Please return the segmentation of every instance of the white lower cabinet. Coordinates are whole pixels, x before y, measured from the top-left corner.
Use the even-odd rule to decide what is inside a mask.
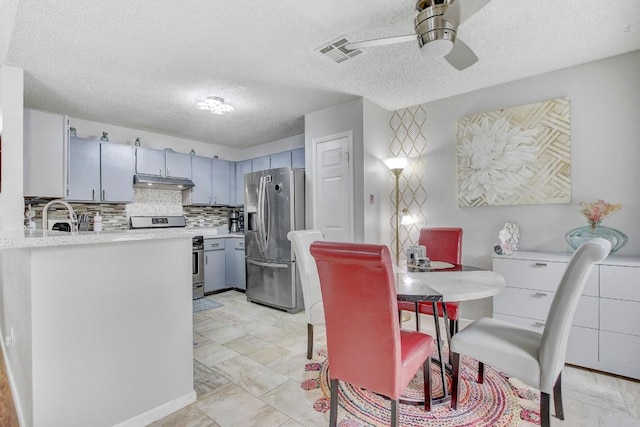
[[[205,293],[210,293],[216,291],[221,290],[226,288],[226,277],[225,254],[225,239],[221,238],[217,238],[213,239],[204,239],[204,252],[205,264],[204,268],[205,282]]]
[[[246,289],[245,254],[244,238],[240,237],[222,237],[218,238],[210,238],[204,240],[205,273],[205,293],[209,293],[234,288],[243,290]]]
[[[570,332],[566,359],[568,363],[640,379],[640,298],[640,258],[612,256],[594,266],[578,304]],[[506,278],[506,288],[493,298],[494,317],[540,331],[544,330],[546,317],[559,283],[570,258],[570,254],[560,254],[533,252],[517,252],[509,256],[493,256],[493,270]]]

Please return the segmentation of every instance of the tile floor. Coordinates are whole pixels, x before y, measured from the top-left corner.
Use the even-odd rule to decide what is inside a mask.
[[[306,360],[306,321],[303,312],[293,315],[247,302],[244,293],[229,291],[212,297],[225,306],[194,314],[194,386],[198,396],[196,403],[156,422],[153,426],[199,427],[254,426],[328,426],[328,415],[316,412],[300,385]],[[552,426],[640,426],[640,383],[574,368],[568,367],[563,372],[563,386],[565,413],[565,422],[552,417]],[[316,327],[315,349],[325,345],[324,329]],[[416,323],[412,320],[404,323],[407,328]],[[425,319],[423,328],[431,324]]]

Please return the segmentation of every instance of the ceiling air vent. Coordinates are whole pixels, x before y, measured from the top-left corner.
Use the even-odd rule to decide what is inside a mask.
[[[337,39],[318,49],[317,48],[317,52],[329,58],[337,63],[341,63],[361,54],[364,53],[361,49],[350,50],[344,47],[344,46],[353,41],[345,37],[341,37]]]

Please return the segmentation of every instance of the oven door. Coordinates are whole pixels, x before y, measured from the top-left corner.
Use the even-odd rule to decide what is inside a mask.
[[[193,250],[192,259],[192,284],[200,283],[204,283],[204,251],[201,249]]]

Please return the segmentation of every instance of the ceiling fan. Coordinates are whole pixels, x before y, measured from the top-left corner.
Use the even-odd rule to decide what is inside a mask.
[[[350,43],[344,46],[347,50],[352,50],[414,41],[418,41],[422,55],[429,58],[444,57],[456,70],[463,70],[476,63],[478,58],[468,45],[457,38],[457,31],[459,25],[487,4],[491,0],[416,0],[415,34],[396,36]]]

